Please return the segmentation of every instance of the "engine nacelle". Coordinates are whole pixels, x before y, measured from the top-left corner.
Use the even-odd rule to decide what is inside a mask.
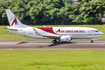
[[[60,41],[71,41],[71,36],[61,36],[60,39]]]

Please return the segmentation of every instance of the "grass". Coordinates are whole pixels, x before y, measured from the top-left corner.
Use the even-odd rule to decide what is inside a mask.
[[[64,50],[0,50],[0,70],[105,70],[105,50],[71,50],[68,49]]]
[[[0,41],[11,40],[41,40],[39,39],[34,39],[21,36],[14,34],[8,32],[7,29],[2,29],[8,27],[6,26],[0,26]],[[58,26],[63,27],[90,27],[95,28],[104,33],[105,33],[105,25],[46,25],[46,27],[60,27]],[[98,40],[105,40],[105,34],[104,36],[97,39]],[[37,25],[32,27],[44,27],[40,25],[41,26]],[[43,40],[45,39],[40,39]]]

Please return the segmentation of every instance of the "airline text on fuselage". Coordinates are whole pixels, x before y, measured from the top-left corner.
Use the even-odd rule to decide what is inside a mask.
[[[55,32],[60,33],[84,33],[86,31],[84,30],[63,30],[59,29]]]

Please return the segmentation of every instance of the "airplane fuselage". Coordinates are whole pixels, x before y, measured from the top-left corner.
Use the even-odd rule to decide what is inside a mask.
[[[55,36],[53,35],[60,37],[58,36],[63,36],[64,34],[64,36],[68,35],[71,36],[71,39],[95,39],[104,35],[104,34],[96,29],[92,28],[82,27],[36,27],[22,28],[16,28],[16,30],[10,30],[13,29],[15,29],[10,27],[11,29],[9,29],[8,30],[9,32],[20,35],[27,37],[34,38],[43,39],[47,39],[51,38],[47,36],[49,35],[53,36],[51,35]]]

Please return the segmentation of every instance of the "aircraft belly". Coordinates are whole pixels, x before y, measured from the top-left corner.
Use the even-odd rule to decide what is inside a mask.
[[[99,37],[92,35],[87,35],[89,34],[85,35],[74,35],[73,37],[71,36],[73,39],[90,39],[97,38]]]
[[[71,38],[74,39],[91,39],[95,36],[90,35],[90,36],[87,34],[70,34]]]
[[[78,35],[74,35],[70,37],[73,38],[78,39],[82,39],[86,38],[86,36]]]

